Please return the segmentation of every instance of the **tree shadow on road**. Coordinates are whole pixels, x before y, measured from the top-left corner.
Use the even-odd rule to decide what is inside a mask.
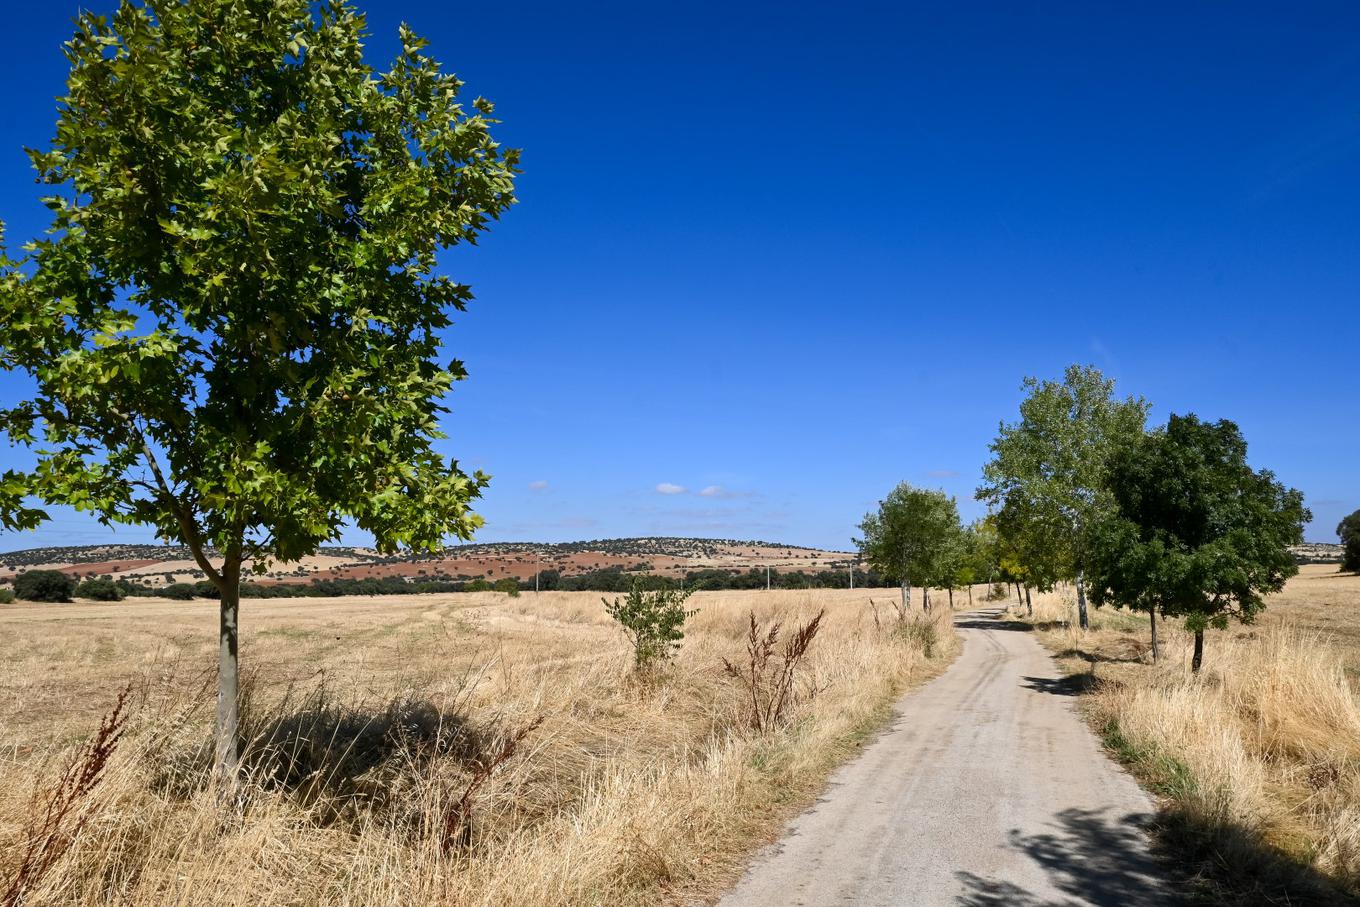
[[[1163,881],[1168,869],[1147,849],[1145,831],[1151,817],[1140,814],[1113,816],[1104,811],[1069,809],[1054,816],[1051,831],[1028,835],[1014,829],[1009,836],[1010,846],[1025,853],[1045,872],[1052,887],[1062,894],[1057,898],[1036,894],[1008,881],[989,879],[967,872],[955,873],[967,889],[956,901],[966,907],[1073,907],[1084,904],[1099,907],[1161,907],[1181,903]]]
[[[996,618],[967,616],[955,620],[955,627],[965,629],[1004,630],[1009,631],[1029,632],[1033,630],[1032,624],[1021,621]]]
[[[955,899],[963,907],[1157,907],[1222,905],[1288,907],[1360,904],[1336,888],[1326,877],[1273,848],[1244,828],[1212,826],[1173,808],[1161,810],[1155,817],[1142,814],[1110,815],[1105,811],[1070,809],[1054,815],[1050,831],[1028,835],[1013,829],[1008,844],[1026,854],[1043,870],[1058,896],[1030,891],[1013,882],[962,871],[955,874],[966,890]],[[1152,851],[1142,842],[1150,836]]]
[[[1076,696],[1092,691],[1100,682],[1093,673],[1081,672],[1057,678],[1052,678],[1029,676],[1022,677],[1023,685],[1028,688],[1039,692],[1063,696]]]

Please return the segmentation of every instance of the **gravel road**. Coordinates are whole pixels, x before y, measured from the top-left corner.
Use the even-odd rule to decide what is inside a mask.
[[[1072,689],[1031,634],[989,612],[975,612],[955,619],[963,638],[963,652],[943,675],[901,699],[893,724],[834,776],[825,797],[792,823],[781,841],[764,851],[720,907],[765,907],[845,905],[991,905],[1011,907],[1074,907],[1080,905],[1165,905],[1174,901],[1141,830],[1154,805],[1132,779],[1108,759],[1073,707]]]

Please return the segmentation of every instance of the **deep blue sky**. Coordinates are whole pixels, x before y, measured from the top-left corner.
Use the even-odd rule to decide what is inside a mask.
[[[448,271],[474,286],[479,299],[449,334],[448,346],[472,371],[451,399],[448,451],[494,475],[480,538],[557,540],[650,534],[737,536],[847,548],[858,518],[899,479],[945,488],[974,516],[973,490],[999,420],[1014,418],[1023,375],[1057,376],[1069,362],[1092,362],[1153,403],[1156,422],[1177,411],[1239,422],[1256,463],[1303,490],[1317,518],[1307,536],[1331,541],[1337,520],[1360,503],[1360,4],[1134,4],[1114,13],[1089,3],[903,4],[472,4],[369,1],[372,62],[390,59],[400,18],[433,41],[431,51],[498,107],[505,142],[525,148],[520,203],[479,247],[445,255]],[[0,212],[14,246],[46,225],[22,146],[49,140],[75,3],[52,1],[7,9],[0,115]],[[0,534],[0,549],[109,540],[109,531],[62,512],[38,534]],[[19,384],[0,375],[0,397],[11,398]],[[119,540],[149,539],[143,530],[119,530]]]

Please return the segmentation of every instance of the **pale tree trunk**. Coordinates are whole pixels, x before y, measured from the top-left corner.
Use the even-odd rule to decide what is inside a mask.
[[[1082,630],[1089,630],[1089,620],[1085,590],[1084,577],[1084,571],[1078,570],[1076,580],[1079,625]]]
[[[1159,658],[1159,646],[1157,628],[1157,617],[1155,605],[1149,609],[1151,621],[1151,651],[1153,663],[1156,664]]]
[[[229,552],[221,573],[220,592],[220,622],[217,711],[215,729],[215,766],[220,786],[220,795],[224,800],[233,798],[239,786],[239,660],[238,656],[241,554],[238,549]]]
[[[1202,665],[1203,657],[1204,629],[1196,629],[1195,632],[1193,656],[1192,657],[1192,672],[1198,673]]]
[[[1027,585],[1025,588],[1025,602],[1027,610],[1027,616],[1033,616],[1033,610],[1030,589]]]
[[[922,587],[923,612],[928,615],[930,611],[930,599],[929,594],[930,590],[928,586]]]
[[[903,579],[901,583],[901,591],[902,605],[900,611],[901,617],[904,621],[911,608],[911,599],[912,587],[909,580]]]

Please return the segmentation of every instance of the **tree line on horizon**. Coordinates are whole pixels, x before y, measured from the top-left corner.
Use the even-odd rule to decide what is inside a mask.
[[[1279,482],[1271,471],[1248,465],[1246,441],[1234,422],[1171,414],[1164,425],[1148,428],[1149,403],[1141,397],[1117,398],[1112,380],[1093,367],[1073,365],[1059,382],[1026,378],[1019,420],[1001,425],[975,496],[989,506],[989,516],[966,528],[959,523],[955,501],[943,493],[900,484],[862,521],[860,547],[865,559],[901,583],[903,615],[910,609],[912,585],[939,585],[963,564],[1028,590],[1051,591],[1064,581],[1074,587],[1078,626],[1089,629],[1088,603],[1136,610],[1150,616],[1152,659],[1159,657],[1158,617],[1181,619],[1194,637],[1193,671],[1202,666],[1205,630],[1226,628],[1231,618],[1249,624],[1264,606],[1264,596],[1280,590],[1298,568],[1289,547],[1302,542],[1303,526],[1312,518],[1300,492]],[[1360,546],[1360,516],[1354,515],[1338,529],[1348,550]]]

